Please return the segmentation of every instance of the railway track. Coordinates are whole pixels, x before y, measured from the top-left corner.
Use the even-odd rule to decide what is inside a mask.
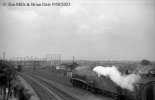
[[[71,94],[69,94],[63,91],[64,91],[56,87],[57,87],[37,77],[36,77],[34,75],[31,75],[32,78],[33,78],[41,84],[47,87],[49,89],[54,92],[58,96],[61,98],[61,100],[81,100],[71,95]],[[27,73],[25,73],[25,76],[30,76],[30,74]],[[41,100],[46,100],[46,99],[41,99]],[[54,99],[54,100],[58,100],[58,99]],[[20,75],[23,76],[23,74]],[[48,100],[48,99],[47,99]],[[51,100],[51,99],[50,99]],[[53,99],[52,99],[53,100]]]
[[[100,94],[105,97],[110,98],[114,100],[118,100],[119,99],[118,94],[109,92],[110,91],[102,91],[102,93],[100,92],[101,93],[93,92],[96,94]],[[49,76],[44,73],[45,75],[44,79],[45,78],[46,78],[50,80],[51,80]],[[59,82],[59,80],[55,78],[54,81],[56,80],[56,82],[61,83],[63,82],[60,82],[64,80],[61,80]],[[36,76],[42,77],[42,75],[37,73],[37,75],[35,72]],[[31,74],[32,77],[34,75],[28,72],[27,74]],[[50,83],[45,83],[48,84]],[[80,86],[79,88],[81,88]],[[43,74],[43,76],[44,76],[44,75]],[[53,79],[53,78],[52,77],[52,79]],[[57,80],[58,80],[58,81],[57,82]],[[99,92],[99,91],[98,90],[98,92]]]
[[[48,91],[43,87],[33,80],[25,75],[21,75],[21,77],[23,77],[31,86],[34,90],[36,94],[37,94],[40,99],[41,100],[57,100],[57,98],[56,98]]]
[[[32,73],[33,73],[38,76],[42,77],[42,76],[46,78],[47,79],[51,80],[64,85],[67,86],[72,87],[72,84],[68,81],[70,81],[69,78],[66,77],[62,78],[62,76],[55,75],[51,73],[44,71],[42,71],[38,70],[34,72],[35,71],[30,70],[25,72]],[[51,78],[51,76],[52,76],[52,77]]]
[[[47,72],[43,72],[41,73],[41,71],[35,71],[35,75],[39,76],[39,77],[43,77],[49,80],[51,80],[64,85],[64,86],[69,86],[69,87],[72,87],[72,85],[71,84],[65,84],[65,83],[63,83],[64,82],[64,79],[62,79],[58,77],[49,77],[54,75],[50,75],[50,73]],[[114,100],[118,100],[119,97],[118,97],[118,94],[117,93],[113,93],[108,91],[102,91],[102,92],[97,90],[94,90],[94,92],[93,92],[94,94],[101,94],[103,96],[108,98],[110,98]],[[78,87],[78,88],[82,88],[82,87]],[[54,76],[56,76],[55,74]],[[74,86],[75,88],[76,86]],[[95,91],[97,91],[96,93]],[[29,72],[28,72],[30,74]],[[41,74],[40,74],[41,73]],[[66,80],[65,80],[66,81]],[[69,81],[69,80],[68,81]]]

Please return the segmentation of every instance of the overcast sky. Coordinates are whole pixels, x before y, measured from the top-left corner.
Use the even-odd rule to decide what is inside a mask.
[[[64,1],[66,2],[70,2],[72,6],[66,7],[8,7],[0,6],[0,57],[5,50],[7,58],[18,57],[32,56],[43,57],[47,54],[53,54],[58,53],[62,54],[62,59],[72,59],[72,56],[75,56],[75,59],[88,60],[140,60],[144,59],[155,60],[155,48],[154,44],[155,40],[155,0],[55,0],[55,1],[60,2]],[[27,0],[26,1],[37,2],[55,2],[52,0]],[[24,1],[24,0],[9,0],[13,2],[20,1]]]

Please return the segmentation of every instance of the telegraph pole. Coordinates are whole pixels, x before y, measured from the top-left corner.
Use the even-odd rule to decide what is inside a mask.
[[[36,58],[35,56],[34,65],[34,70],[35,72],[35,68]]]
[[[73,64],[74,62],[74,55],[73,57]]]
[[[3,54],[3,58],[5,61],[5,51]]]

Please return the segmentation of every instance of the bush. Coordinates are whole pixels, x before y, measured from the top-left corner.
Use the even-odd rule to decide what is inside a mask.
[[[141,65],[145,66],[152,65],[151,61],[145,59],[141,61]]]
[[[22,70],[22,65],[17,65],[17,71],[21,72]]]

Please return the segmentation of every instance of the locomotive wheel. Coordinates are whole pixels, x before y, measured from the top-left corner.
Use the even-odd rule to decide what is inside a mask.
[[[97,94],[97,89],[93,88],[92,91],[92,93]]]
[[[82,85],[82,89],[85,90],[85,85]]]
[[[81,88],[84,89],[84,85],[82,85]]]
[[[88,90],[89,88],[86,84],[86,89],[84,90]]]
[[[95,92],[94,88],[91,87],[90,90],[93,94]]]
[[[89,85],[87,90],[90,91],[91,91],[91,87]]]
[[[82,89],[87,90],[88,90],[88,86],[86,84],[82,86],[84,86],[84,88]]]

